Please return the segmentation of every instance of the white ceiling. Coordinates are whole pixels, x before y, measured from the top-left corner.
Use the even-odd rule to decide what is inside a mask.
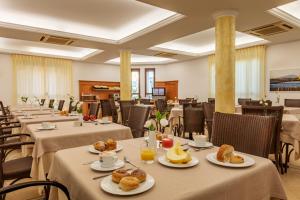
[[[117,43],[121,40],[156,24],[162,21],[172,17],[172,21],[178,19],[176,14],[177,13],[132,0],[57,0],[44,0],[40,1],[32,0],[0,0],[0,21],[3,26],[35,31],[77,38],[86,38],[91,40]]]
[[[87,48],[68,46],[49,44],[42,43],[22,40],[11,39],[5,38],[0,37],[0,52],[8,53],[23,54],[37,55],[44,56],[50,56],[60,58],[72,59],[77,60],[83,60],[95,54],[96,53],[100,53],[103,51],[101,50]]]
[[[103,63],[119,57],[119,49],[131,49],[134,55],[153,56],[161,51],[174,52],[178,54],[174,56],[172,61],[168,60],[162,62],[174,62],[192,59],[213,52],[214,36],[213,30],[214,24],[213,13],[220,10],[233,9],[237,10],[239,14],[236,22],[237,36],[250,29],[270,24],[282,20],[290,22],[286,18],[266,12],[272,9],[294,1],[290,0],[270,0],[266,1],[258,0],[212,0],[208,1],[192,0],[186,1],[176,0],[53,0],[0,0],[0,37],[12,39],[21,40],[15,47],[5,48],[1,47],[3,52],[22,52],[26,54],[40,54],[42,53],[30,52],[27,47],[33,45],[25,42],[34,42],[34,45],[40,44],[45,48],[47,47],[59,50],[72,49],[73,54],[80,48],[92,49],[84,56],[68,56],[72,59],[80,59],[86,62]],[[300,40],[300,28],[296,25],[292,31],[262,38],[269,41],[268,45],[296,40]],[[60,46],[40,43],[40,38],[47,33],[56,36],[67,36],[75,40],[70,46]],[[62,51],[53,52],[40,48],[45,55],[58,57],[63,55]],[[144,57],[148,64],[155,61],[148,60]],[[257,42],[245,45],[253,45]],[[154,56],[159,60],[161,57]]]
[[[142,64],[140,65],[151,64],[165,64],[177,61],[174,59],[161,57],[153,56],[149,56],[133,54],[131,56],[131,62],[133,65],[137,65]],[[115,58],[108,61],[106,63],[118,65],[120,64],[120,57],[116,58]]]
[[[215,28],[211,28],[197,33],[196,33],[171,41],[151,47],[151,49],[175,53],[179,53],[188,55],[193,56],[201,56],[211,54],[215,49]],[[236,32],[236,47],[238,48],[267,43],[268,41],[264,40],[264,39],[240,32]]]

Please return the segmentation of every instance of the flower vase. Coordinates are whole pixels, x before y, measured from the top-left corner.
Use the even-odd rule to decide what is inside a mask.
[[[149,137],[148,144],[150,148],[156,149],[157,147],[156,136],[156,132],[154,131],[149,131]]]

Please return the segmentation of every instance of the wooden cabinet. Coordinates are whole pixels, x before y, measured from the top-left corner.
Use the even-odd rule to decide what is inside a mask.
[[[175,98],[178,99],[178,80],[173,80],[175,81],[156,81],[155,83],[155,87],[164,87],[166,90],[166,99],[169,100],[175,100]]]
[[[121,93],[120,92],[120,90],[112,89],[97,89],[93,88],[94,85],[105,86],[110,87],[108,88],[120,87],[120,83],[118,82],[97,81],[91,81],[79,80],[79,92],[80,100],[84,100],[83,97],[83,96],[92,95],[90,96],[94,95],[96,96],[96,100],[108,99],[110,95],[117,94]]]

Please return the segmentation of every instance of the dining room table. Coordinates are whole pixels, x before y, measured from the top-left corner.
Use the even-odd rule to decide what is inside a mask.
[[[165,155],[165,150],[161,148],[157,149],[156,154],[156,160],[151,164],[147,164],[141,161],[139,148],[146,142],[144,138],[133,139],[118,141],[124,146],[123,150],[117,153],[118,158],[123,159],[125,155],[127,159],[138,168],[144,170],[148,175],[152,176],[155,182],[153,187],[149,190],[138,194],[125,197],[105,192],[100,186],[105,178],[93,179],[97,176],[111,174],[110,172],[100,172],[92,170],[90,166],[82,164],[88,161],[94,161],[99,159],[98,155],[92,154],[87,151],[87,146],[66,149],[56,152],[48,175],[48,179],[59,182],[66,186],[70,194],[71,200],[96,200],[103,199],[110,200],[133,199],[146,200],[153,199],[176,200],[186,200],[205,199],[222,200],[226,199],[235,200],[245,199],[258,200],[268,200],[272,198],[283,199],[287,199],[279,174],[275,166],[270,160],[260,157],[249,155],[255,162],[254,166],[242,168],[233,168],[220,166],[209,162],[206,158],[207,155],[218,150],[216,147],[198,150],[191,150],[191,154],[199,160],[198,165],[187,168],[175,168],[165,166],[157,162],[157,158]],[[56,188],[52,188],[50,194],[50,200],[61,200],[65,199],[61,192]],[[179,141],[183,144],[187,142],[187,139],[175,138],[175,141]],[[135,169],[132,165],[126,164],[124,169],[132,168]]]
[[[13,117],[24,116],[40,115],[51,115],[52,113],[57,114],[59,113],[59,111],[45,110],[31,110],[29,111],[15,111],[11,112],[11,114]]]
[[[26,104],[24,105],[20,105],[10,106],[9,108],[11,112],[15,112],[30,111],[38,111],[45,110],[43,111],[47,110],[49,111],[53,109],[45,106],[42,106],[30,104]]]
[[[60,150],[70,148],[86,145],[91,145],[99,140],[104,141],[108,139],[121,140],[128,139],[132,138],[132,134],[130,128],[125,126],[113,123],[102,124],[97,121],[92,123],[88,122],[86,123],[84,122],[82,126],[77,126],[73,121],[55,122],[55,128],[50,130],[46,130],[40,129],[41,124],[31,124],[27,125],[27,131],[31,136],[30,140],[36,142],[33,146],[32,153],[33,160],[31,173],[31,177],[35,179],[42,180],[46,178],[45,174],[48,173],[51,164],[55,153]]]
[[[284,108],[283,113],[285,114],[289,114],[300,115],[300,107],[290,107],[284,106]],[[235,112],[238,113],[242,113],[242,106],[240,105],[236,105],[235,108]],[[280,106],[279,104],[278,106]]]

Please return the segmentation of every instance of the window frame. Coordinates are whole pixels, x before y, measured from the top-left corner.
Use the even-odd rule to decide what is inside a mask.
[[[141,92],[141,79],[140,68],[133,68],[131,69],[131,73],[134,72],[138,72],[139,76],[138,85],[139,86],[138,93],[133,93],[132,90],[132,84],[131,87],[131,93],[132,97],[133,95],[137,95],[140,96]],[[132,82],[132,77],[131,79],[131,84]]]
[[[156,77],[156,72],[155,68],[145,68],[145,78],[144,76],[145,80],[145,97],[147,97],[149,95],[153,96],[152,95],[152,90],[151,93],[147,93],[148,86],[147,83],[147,72],[152,71],[154,72],[154,83],[153,87],[155,87]]]

